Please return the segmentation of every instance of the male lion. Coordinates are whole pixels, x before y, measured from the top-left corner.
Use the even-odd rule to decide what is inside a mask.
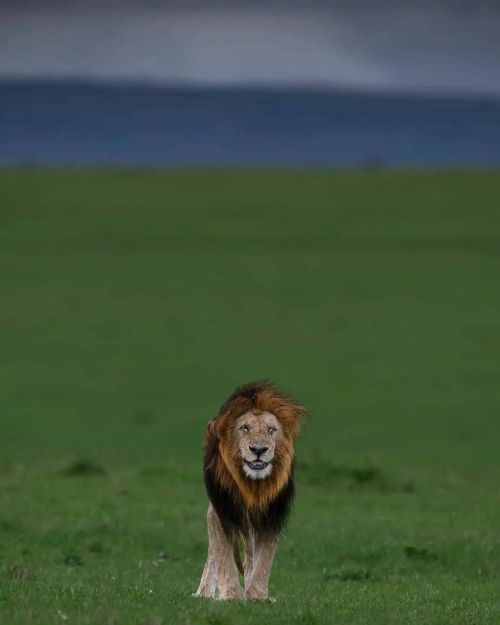
[[[214,597],[218,587],[218,598],[226,600],[273,600],[268,597],[268,583],[277,542],[289,512],[294,494],[294,441],[298,433],[301,418],[306,414],[304,408],[266,381],[256,381],[238,387],[220,409],[218,415],[207,424],[204,445],[204,477],[210,505],[207,513],[209,545],[207,559],[196,596],[201,597]],[[244,591],[239,584],[238,569],[244,576]],[[240,545],[244,549],[244,562],[241,566]]]

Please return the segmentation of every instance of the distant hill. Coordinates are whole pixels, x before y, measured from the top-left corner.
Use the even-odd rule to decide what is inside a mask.
[[[78,82],[0,81],[0,166],[36,166],[204,166],[389,167],[500,167],[500,99],[460,98],[357,92],[337,90],[244,88],[161,88],[129,85],[113,86]]]

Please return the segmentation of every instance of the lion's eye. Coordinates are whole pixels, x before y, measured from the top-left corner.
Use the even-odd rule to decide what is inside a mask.
[[[269,434],[273,434],[276,430],[276,428],[271,426],[267,428],[269,429],[267,430]]]
[[[250,431],[248,426],[246,425],[244,425],[240,427],[240,431],[247,433]]]

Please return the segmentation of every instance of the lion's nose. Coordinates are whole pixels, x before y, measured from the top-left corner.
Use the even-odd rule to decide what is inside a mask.
[[[268,446],[250,446],[249,449],[258,457],[266,452],[269,448]]]

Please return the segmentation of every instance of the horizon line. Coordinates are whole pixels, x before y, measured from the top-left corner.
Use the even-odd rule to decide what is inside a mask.
[[[25,84],[55,86],[70,85],[95,88],[151,90],[158,91],[226,91],[282,93],[306,93],[392,97],[409,97],[419,99],[439,99],[500,101],[500,91],[492,90],[440,88],[433,86],[415,88],[404,86],[399,87],[379,85],[342,83],[279,81],[230,81],[226,82],[169,80],[163,80],[133,77],[113,77],[107,78],[73,75],[64,76],[46,75],[38,75],[0,74],[0,86]]]

